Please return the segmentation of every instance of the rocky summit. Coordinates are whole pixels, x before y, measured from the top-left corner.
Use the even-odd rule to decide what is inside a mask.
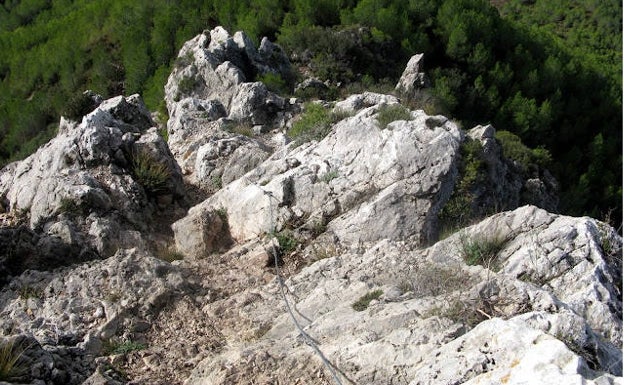
[[[397,96],[368,92],[351,95],[337,102],[306,102],[278,95],[263,82],[276,77],[294,83],[288,58],[280,48],[264,38],[258,48],[242,31],[231,35],[219,26],[185,43],[167,83],[165,100],[170,115],[165,127],[157,125],[137,94],[105,100],[89,91],[84,96],[94,107],[80,119],[62,118],[57,136],[31,156],[0,170],[0,383],[50,385],[187,384],[622,384],[622,237],[606,222],[557,214],[557,184],[547,170],[508,157],[491,124],[465,129],[452,119],[409,107],[399,98],[417,94],[427,84],[419,53],[411,60],[397,85]]]

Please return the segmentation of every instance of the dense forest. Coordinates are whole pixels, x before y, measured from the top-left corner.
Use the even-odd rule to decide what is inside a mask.
[[[380,88],[397,80],[411,54],[425,52],[425,65],[431,87],[413,102],[415,106],[450,115],[468,128],[475,124],[493,123],[497,129],[515,132],[528,146],[549,151],[550,167],[561,184],[561,212],[577,215],[584,214],[602,218],[610,211],[618,221],[622,214],[622,3],[615,0],[517,0],[503,1],[467,0],[199,0],[74,0],[7,0],[0,7],[0,165],[28,154],[54,134],[60,114],[77,94],[88,88],[108,97],[119,94],[141,93],[150,109],[162,111],[163,87],[181,44],[203,30],[220,24],[231,30],[245,30],[256,42],[264,35],[284,46],[297,67],[333,83],[333,91],[324,96],[333,97],[362,88]]]

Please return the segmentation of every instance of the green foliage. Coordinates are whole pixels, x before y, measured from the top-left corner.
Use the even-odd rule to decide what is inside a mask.
[[[12,382],[19,379],[26,374],[28,369],[27,362],[23,359],[24,347],[17,345],[17,346],[12,342],[5,341],[5,342],[0,343],[0,381]]]
[[[91,95],[87,93],[80,93],[73,96],[68,102],[61,114],[67,118],[77,121],[81,120],[83,116],[89,113],[94,110],[97,106],[97,104]]]
[[[196,87],[198,86],[199,82],[198,78],[194,76],[186,76],[181,79],[178,83],[178,87],[177,92],[174,98],[175,101],[179,101],[181,99],[185,96],[189,96]]]
[[[19,288],[19,297],[24,300],[26,300],[30,298],[39,299],[43,298],[43,291],[40,289],[29,285],[25,285]]]
[[[465,226],[475,219],[476,214],[472,206],[474,192],[479,186],[483,186],[485,182],[486,167],[483,158],[483,150],[480,142],[466,137],[460,148],[461,159],[459,165],[459,174],[452,195],[439,213],[439,217],[443,231],[451,231]]]
[[[502,147],[503,155],[508,158],[516,162],[521,166],[522,170],[526,171],[537,166],[540,167],[547,167],[552,162],[552,158],[549,152],[545,148],[530,149],[522,143],[520,137],[508,131],[497,131],[495,135]]]
[[[210,181],[210,182],[212,189],[216,191],[217,190],[221,189],[223,186],[222,177],[219,175],[218,175],[211,176]]]
[[[356,311],[363,311],[367,309],[371,301],[378,299],[383,293],[383,291],[379,289],[372,291],[359,298],[357,301],[352,304],[352,308]]]
[[[227,209],[222,207],[214,211],[216,212],[216,213],[219,217],[224,225],[225,226],[227,226],[228,222],[228,216]]]
[[[339,175],[338,171],[334,170],[331,170],[321,176],[320,179],[323,182],[328,183],[339,176]]]
[[[224,125],[223,130],[248,137],[252,137],[256,135],[255,134],[251,125],[249,122],[231,122]]]
[[[288,83],[278,74],[268,72],[264,74],[257,77],[256,80],[264,83],[268,90],[281,95],[287,95],[291,93],[291,89]]]
[[[377,117],[378,125],[383,129],[387,128],[388,124],[395,121],[400,120],[412,120],[411,114],[409,110],[403,106],[399,104],[392,104],[388,105],[384,105],[380,108]]]
[[[473,238],[469,238],[465,235],[460,236],[460,253],[465,262],[469,265],[481,265],[494,271],[500,271],[500,265],[498,259],[498,254],[505,245],[507,241],[502,237],[498,235],[493,235]]]
[[[85,214],[85,208],[78,204],[72,199],[67,197],[61,198],[59,209],[59,212],[72,216],[77,216]]]
[[[304,108],[304,112],[296,122],[292,126],[288,133],[291,137],[299,142],[305,142],[311,140],[321,140],[330,132],[334,119],[328,109],[327,109],[318,103],[307,103]]]
[[[292,232],[288,231],[282,231],[275,234],[276,239],[277,239],[280,250],[282,255],[287,254],[293,251],[295,251],[298,246],[301,242],[296,238]]]
[[[141,343],[129,341],[104,340],[102,349],[103,355],[117,355],[119,354],[124,355],[129,353],[133,351],[137,351],[145,349],[146,345]]]
[[[182,260],[184,259],[184,255],[176,250],[175,248],[167,247],[169,248],[159,249],[157,253],[157,257],[162,260],[170,263],[177,260]]]
[[[135,179],[145,190],[149,195],[157,195],[169,193],[169,180],[171,176],[170,172],[166,164],[162,163],[157,160],[147,151],[137,151],[132,155],[131,164],[131,170]]]

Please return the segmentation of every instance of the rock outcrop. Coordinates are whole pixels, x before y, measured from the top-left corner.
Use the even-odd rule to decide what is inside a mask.
[[[209,190],[221,184],[221,178],[231,179],[239,177],[243,174],[234,174],[228,163],[238,164],[244,162],[252,168],[271,154],[270,145],[255,138],[244,137],[253,135],[254,131],[265,132],[274,128],[282,128],[298,109],[294,101],[285,99],[268,90],[266,84],[256,80],[271,75],[289,84],[293,77],[289,61],[281,48],[264,37],[258,49],[243,32],[237,32],[232,36],[220,26],[213,30],[199,35],[185,44],[179,53],[176,65],[165,87],[165,98],[170,117],[167,126],[169,137],[168,142],[188,181]],[[215,154],[215,148],[222,148],[229,147],[229,152]],[[240,148],[239,153],[233,153],[236,148]],[[222,176],[229,169],[229,176]]]
[[[339,240],[351,243],[380,240],[385,238],[410,240],[420,244],[431,241],[436,235],[436,211],[453,190],[455,163],[462,134],[452,122],[442,118],[438,127],[429,128],[425,123],[429,117],[421,111],[413,111],[410,120],[396,121],[385,127],[380,127],[376,117],[385,104],[375,104],[337,123],[330,134],[323,141],[309,143],[296,148],[292,145],[284,148],[241,178],[229,184],[202,203],[189,211],[188,217],[174,224],[177,245],[189,257],[211,253],[210,242],[186,244],[187,234],[215,234],[214,228],[221,229],[221,223],[206,221],[207,212],[226,211],[231,237],[238,241],[244,241],[297,224],[306,228],[325,227],[336,235]],[[383,100],[384,95],[377,95],[376,99]],[[372,98],[372,93],[362,99]],[[345,109],[340,103],[336,108]]]
[[[80,262],[99,256],[108,257],[121,247],[133,247],[141,244],[140,231],[148,229],[152,218],[161,208],[173,209],[174,200],[183,204],[185,191],[179,169],[163,139],[157,134],[149,113],[137,94],[126,98],[121,96],[104,101],[80,122],[61,119],[58,135],[33,155],[2,170],[0,178],[0,192],[9,213],[22,219],[9,228],[0,229],[0,238],[6,238],[1,256],[3,269],[14,275],[27,268],[44,269]]]
[[[403,73],[396,86],[395,89],[399,93],[408,97],[414,97],[418,91],[426,87],[427,85],[426,75],[423,71],[424,54],[416,54],[410,58]]]
[[[217,28],[185,43],[166,88],[169,112],[168,143],[161,138],[139,96],[93,99],[100,105],[77,122],[62,118],[58,136],[25,160],[0,170],[0,348],[10,347],[18,365],[7,380],[38,385],[209,384],[303,383],[308,384],[622,384],[622,237],[605,222],[550,213],[556,208],[556,184],[544,170],[528,175],[504,157],[492,126],[478,126],[466,132],[446,117],[405,108],[396,96],[365,92],[332,104],[320,101],[324,137],[290,140],[287,121],[297,113],[297,103],[280,98],[255,79],[264,74],[288,76],[290,68],[281,50],[264,38],[257,50],[244,35]],[[462,186],[467,145],[479,159],[479,181],[464,198],[468,207],[482,218],[439,241],[440,216]],[[188,190],[200,188],[198,201],[188,210]]]
[[[342,383],[372,384],[525,383],[615,383],[622,374],[621,267],[611,259],[621,252],[621,239],[605,224],[586,218],[574,218],[554,215],[532,206],[525,206],[514,211],[498,214],[424,250],[412,249],[399,242],[385,240],[345,251],[318,261],[286,281],[288,300],[299,323],[332,364]],[[331,375],[319,357],[295,328],[280,296],[279,282],[274,281],[262,289],[252,289],[205,306],[207,314],[217,314],[235,304],[246,303],[243,308],[248,325],[265,325],[261,337],[240,347],[235,344],[198,365],[186,384],[219,384],[252,383],[254,379],[272,382],[332,383]],[[497,252],[471,266],[466,263],[470,245],[501,241]],[[223,329],[226,338],[234,339],[245,331],[236,326]],[[613,241],[609,254],[600,245],[606,236]],[[244,303],[253,294],[255,299]]]

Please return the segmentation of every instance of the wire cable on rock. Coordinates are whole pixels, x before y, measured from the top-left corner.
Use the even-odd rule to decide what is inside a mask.
[[[306,343],[308,345],[313,348],[316,353],[321,359],[323,363],[332,376],[336,384],[342,385],[342,383],[334,369],[334,365],[326,358],[314,340],[305,332],[295,316],[286,295],[286,290],[287,288],[285,284],[279,268],[279,263],[277,249],[272,238],[271,242],[276,274],[280,289],[281,295],[291,319]],[[271,192],[263,190],[264,194],[268,196],[269,200],[269,211],[271,227],[271,235],[274,236],[276,232],[276,228],[273,213],[273,205],[270,198],[276,199]]]

